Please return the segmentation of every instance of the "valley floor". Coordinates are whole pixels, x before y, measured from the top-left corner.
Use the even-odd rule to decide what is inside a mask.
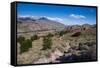
[[[88,31],[82,31],[80,35],[76,37],[70,36],[72,35],[74,35],[72,34],[76,32],[70,32],[65,34],[61,36],[54,35],[56,36],[51,37],[52,41],[52,45],[51,49],[47,49],[45,50],[41,49],[43,48],[42,44],[43,46],[43,37],[40,38],[36,40],[32,41],[32,47],[31,49],[30,47],[28,51],[21,54],[20,53],[20,46],[21,46],[18,42],[17,47],[18,47],[17,50],[18,48],[17,57],[17,63],[20,64],[34,64],[49,63],[56,63],[71,62],[75,62],[90,61],[95,61],[97,59],[96,50],[97,45],[96,42],[96,31],[94,30],[88,30],[90,31],[86,30]]]

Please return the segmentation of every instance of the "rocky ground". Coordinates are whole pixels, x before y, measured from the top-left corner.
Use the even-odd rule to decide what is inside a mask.
[[[52,37],[52,47],[51,49],[43,50],[42,51],[43,45],[42,47],[43,42],[43,38],[42,37],[32,42],[32,48],[28,49],[30,50],[21,54],[19,53],[20,51],[20,46],[22,46],[18,43],[17,47],[18,46],[17,50],[18,48],[17,57],[17,63],[20,64],[33,64],[48,63],[54,63],[69,62],[73,62],[88,61],[92,61],[96,60],[96,56],[97,58],[96,53],[96,28],[93,27],[89,29],[81,30],[82,31],[78,30],[72,31],[61,36],[58,36],[56,35]]]

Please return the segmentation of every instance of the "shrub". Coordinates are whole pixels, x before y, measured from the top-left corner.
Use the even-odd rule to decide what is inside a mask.
[[[31,38],[32,42],[34,40],[37,40],[39,37],[37,35],[33,35]]]
[[[64,30],[64,31],[60,31],[59,34],[61,36],[62,36],[70,31]]]
[[[49,37],[53,37],[53,34],[50,33],[46,36]]]
[[[26,39],[28,40],[25,40],[21,43],[20,52],[21,53],[25,52],[29,50],[29,48],[32,48],[32,41],[30,39]]]
[[[20,44],[26,39],[24,37],[20,36],[17,38],[17,42],[19,42]]]
[[[62,30],[60,33],[59,31],[59,35],[62,36],[63,34]]]
[[[53,40],[49,37],[44,37],[43,42],[43,50],[50,49],[51,49],[52,41]]]

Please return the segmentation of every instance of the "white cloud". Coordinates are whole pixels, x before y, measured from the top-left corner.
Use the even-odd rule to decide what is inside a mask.
[[[44,16],[32,16],[33,18],[37,18],[38,19],[42,17],[44,17],[50,20],[61,22],[64,20],[58,17],[54,17]]]
[[[72,14],[70,14],[69,17],[77,19],[85,19],[86,17],[82,15]]]
[[[48,19],[60,22],[64,21],[63,20],[63,19],[56,17],[47,17]]]

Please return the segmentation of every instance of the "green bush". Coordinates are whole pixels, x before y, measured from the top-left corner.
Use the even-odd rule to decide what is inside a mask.
[[[65,31],[61,31],[60,30],[59,35],[62,36],[70,31],[66,30],[63,30]]]
[[[21,53],[25,52],[29,50],[29,48],[32,48],[32,41],[30,39],[26,39],[28,40],[25,40],[21,43],[20,52]]]
[[[53,37],[54,35],[50,33],[46,36],[49,37]]]
[[[26,39],[24,37],[20,36],[17,38],[17,42],[19,42],[20,44]]]
[[[33,35],[31,38],[32,42],[34,40],[37,40],[39,37],[37,35]]]
[[[52,43],[52,39],[49,37],[44,37],[43,42],[43,50],[50,49],[51,49]]]

